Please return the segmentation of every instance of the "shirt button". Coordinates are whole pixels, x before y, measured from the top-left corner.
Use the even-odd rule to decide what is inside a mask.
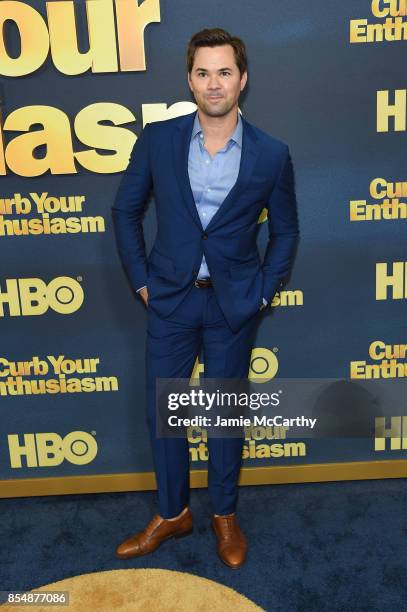
[[[204,212],[201,214],[205,217],[206,217],[206,213]]]
[[[211,192],[211,189],[209,188],[208,187],[207,192]]]
[[[209,164],[211,162],[208,160],[206,160],[206,164]]]
[[[207,233],[203,233],[202,236],[202,237],[205,241],[208,237]]]

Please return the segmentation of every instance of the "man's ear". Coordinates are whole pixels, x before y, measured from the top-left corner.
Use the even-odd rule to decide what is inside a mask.
[[[247,71],[246,71],[242,74],[241,79],[241,91],[243,91],[243,90],[246,85],[248,76]]]
[[[191,83],[190,73],[188,71],[187,75],[187,79],[189,87],[191,91],[192,93],[193,91]]]

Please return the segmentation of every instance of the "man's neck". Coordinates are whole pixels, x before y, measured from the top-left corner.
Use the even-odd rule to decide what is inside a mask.
[[[216,117],[209,116],[203,113],[198,108],[198,118],[206,141],[210,140],[215,141],[227,141],[232,135],[236,128],[238,120],[238,112],[237,107],[234,107],[226,116]]]

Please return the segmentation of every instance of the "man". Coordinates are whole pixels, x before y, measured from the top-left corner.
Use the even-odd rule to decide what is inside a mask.
[[[209,378],[244,378],[248,375],[251,352],[261,310],[265,308],[288,275],[299,235],[292,163],[288,146],[248,123],[238,112],[238,99],[247,82],[247,61],[244,42],[218,28],[199,32],[190,40],[187,56],[188,82],[198,108],[193,114],[146,125],[134,147],[112,210],[119,253],[133,289],[138,292],[147,308],[148,327],[146,352],[147,415],[158,487],[159,511],[145,528],[118,546],[116,553],[121,559],[152,553],[166,538],[186,535],[192,531],[192,518],[189,508],[189,450],[186,438],[160,438],[156,436],[155,382],[157,378],[189,378],[201,346],[204,354],[204,377]],[[222,561],[231,568],[239,568],[246,559],[247,541],[236,519],[237,484],[242,458],[243,438],[208,438],[208,489],[213,508],[212,524],[217,540],[217,552]],[[147,259],[142,226],[142,215],[151,190],[154,189],[157,217],[157,236]],[[268,210],[269,240],[262,265],[256,245],[256,233],[259,215],[265,206]]]

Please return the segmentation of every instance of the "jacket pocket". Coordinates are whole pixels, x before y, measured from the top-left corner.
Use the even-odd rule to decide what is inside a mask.
[[[149,273],[167,276],[166,275],[174,276],[175,272],[176,272],[174,263],[172,259],[165,256],[156,251],[152,251],[149,256],[148,260],[149,268]]]
[[[260,259],[256,258],[249,261],[234,265],[230,269],[230,274],[232,278],[242,278],[249,277],[254,274],[259,270],[261,265],[259,260]]]

